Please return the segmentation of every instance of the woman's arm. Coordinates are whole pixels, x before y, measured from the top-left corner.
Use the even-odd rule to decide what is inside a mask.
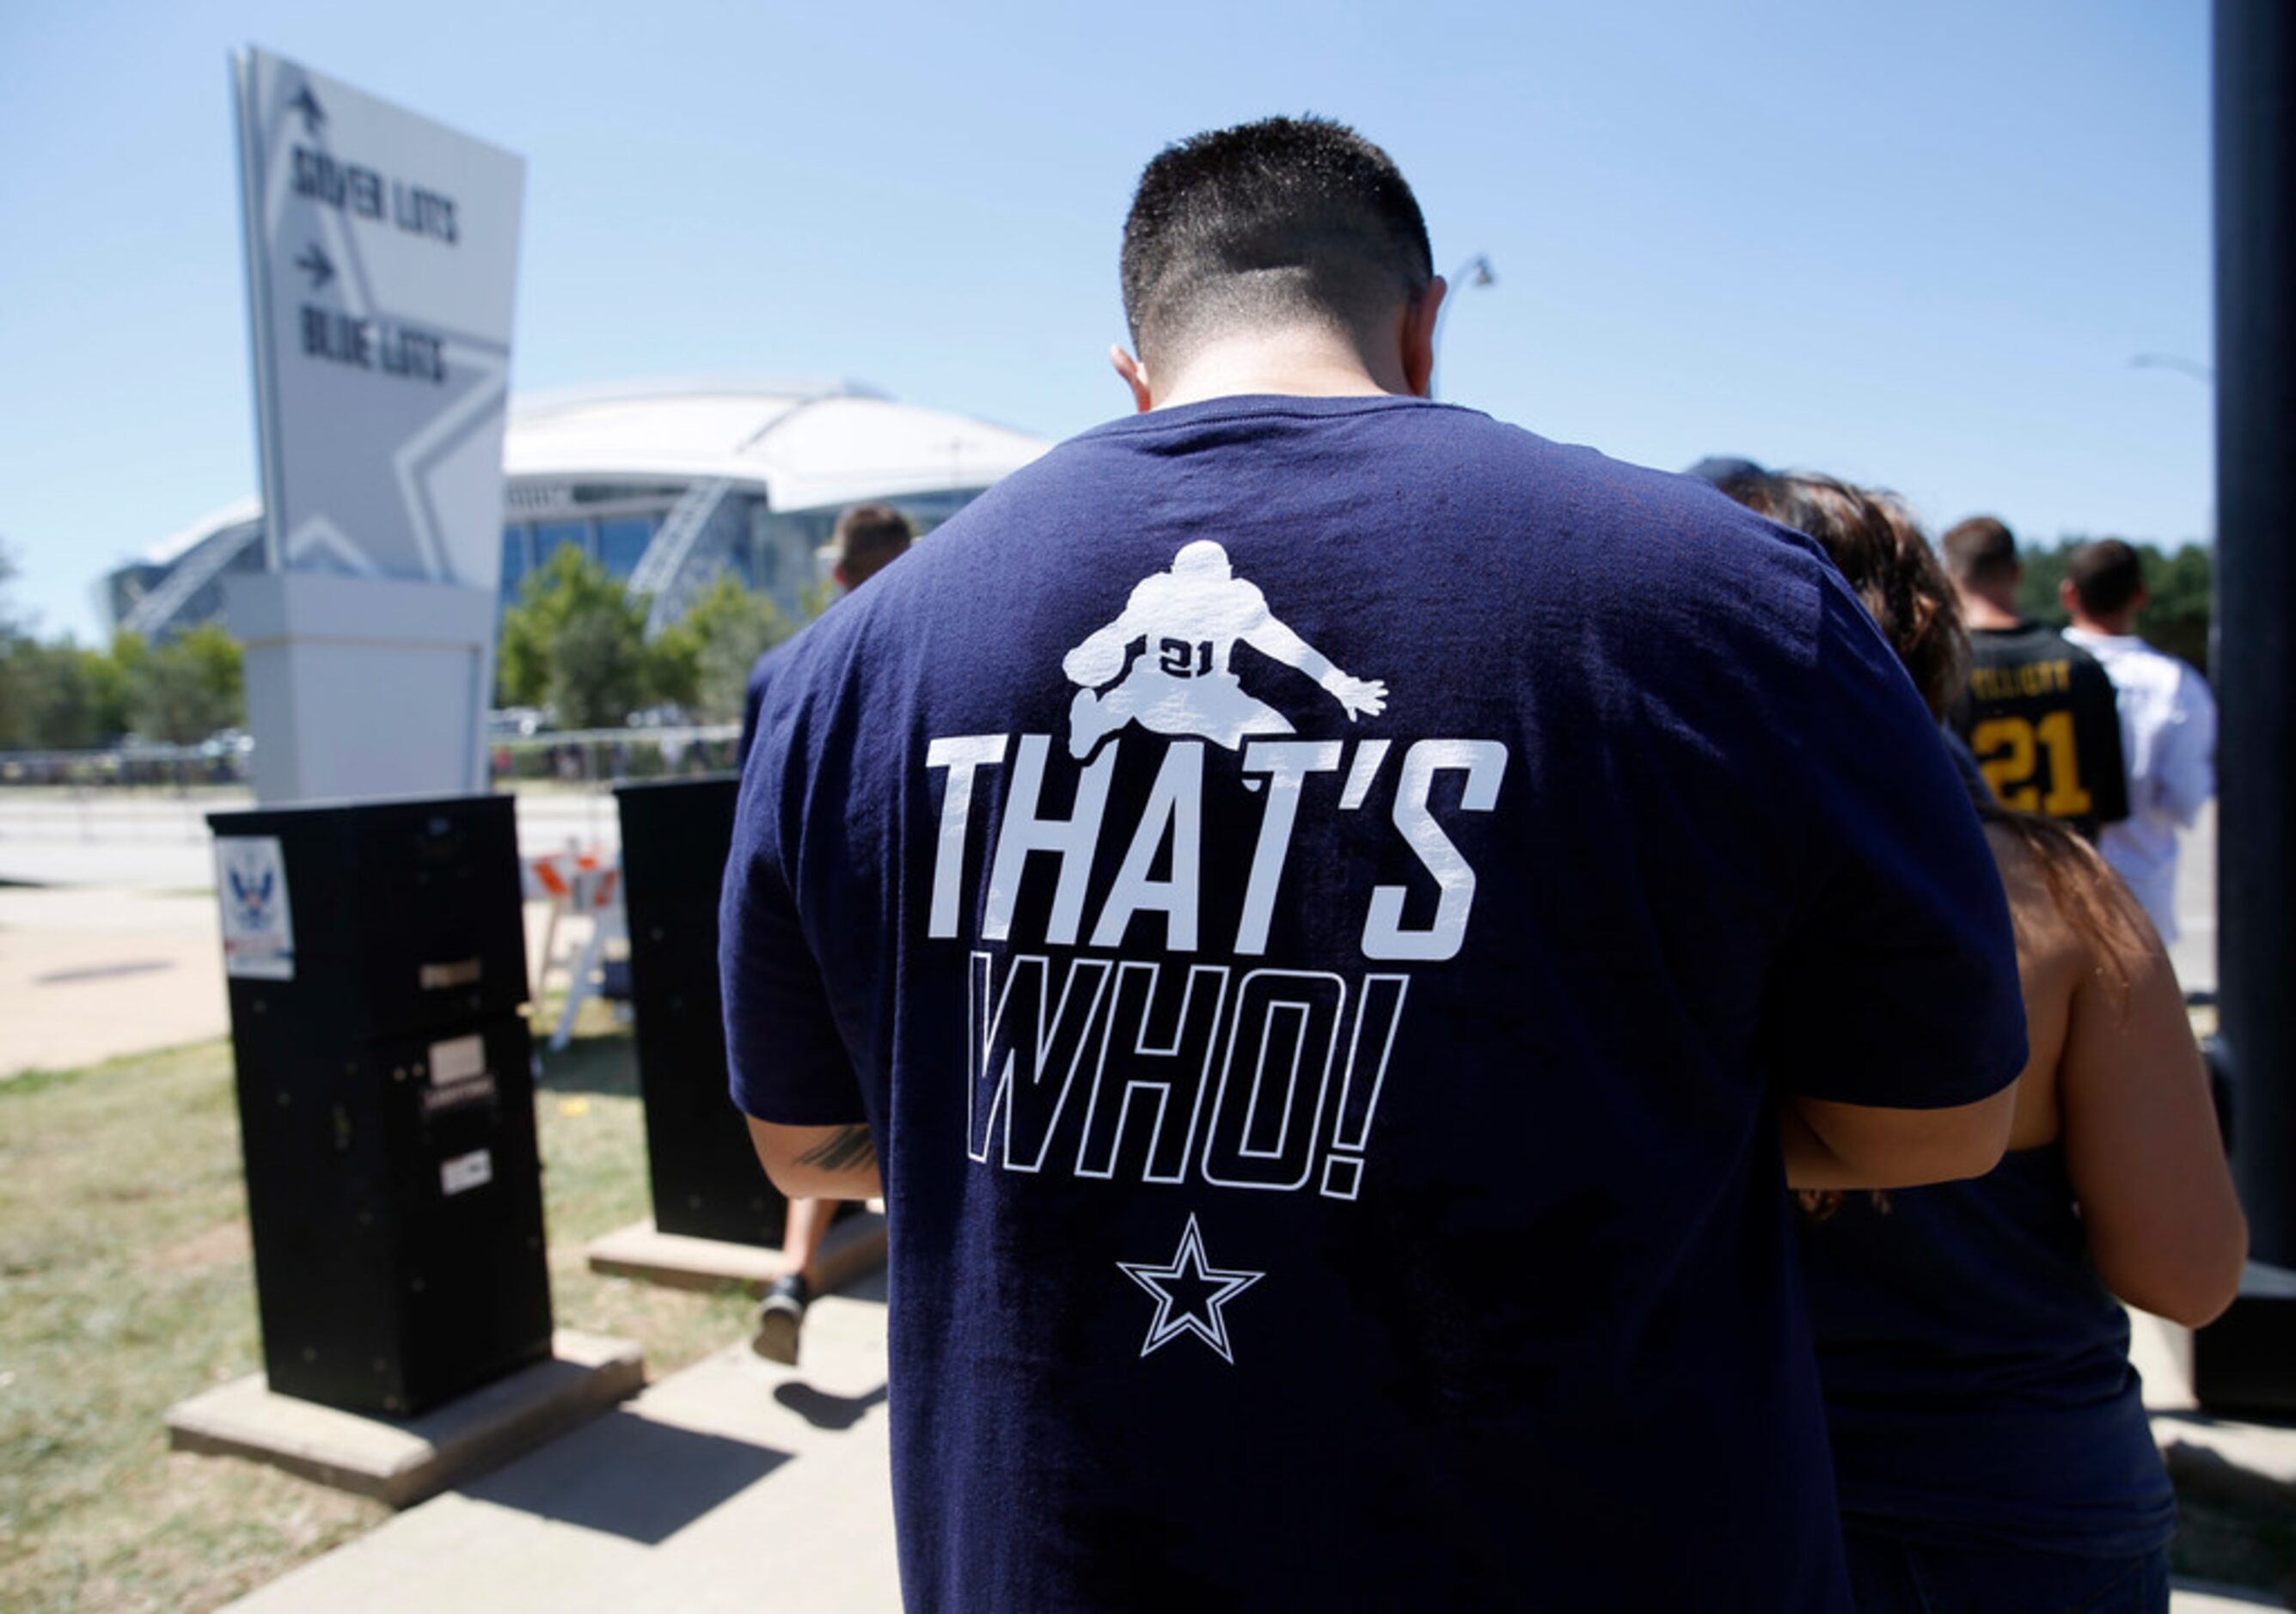
[[[1849,1105],[1790,1094],[1781,1106],[1779,1118],[1787,1184],[1796,1190],[1903,1188],[1981,1176],[1997,1166],[2009,1138],[2017,1088],[2013,1085],[1972,1103],[1941,1109],[1916,1110]]]
[[[2128,982],[2124,994],[2111,967],[2087,971],[2075,992],[2057,1086],[2066,1162],[2082,1212],[2093,1259],[2103,1280],[2122,1300],[2196,1328],[2218,1316],[2234,1299],[2247,1254],[2247,1231],[2223,1151],[2204,1068],[2171,967],[2156,937],[2124,890],[2098,870],[2093,877],[2111,887],[2100,897],[2124,914],[2139,944],[2125,951]],[[2105,960],[2107,943],[2092,939],[2094,963]]]

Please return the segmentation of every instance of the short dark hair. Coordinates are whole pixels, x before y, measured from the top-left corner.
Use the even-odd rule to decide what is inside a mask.
[[[1966,584],[1987,584],[2005,579],[2017,571],[2020,566],[2013,535],[2005,523],[1991,516],[1977,516],[1960,522],[1945,533],[1940,543],[1948,569],[1955,580]]]
[[[1435,273],[1424,219],[1409,185],[1387,153],[1344,125],[1325,119],[1279,117],[1201,134],[1166,148],[1143,171],[1125,225],[1119,267],[1125,311],[1136,348],[1169,353],[1221,329],[1314,321],[1353,333],[1366,329],[1397,303],[1423,295]]]
[[[839,564],[845,569],[851,582],[859,582],[906,551],[914,539],[914,529],[907,517],[890,504],[873,503],[851,506],[839,516],[832,533]]]
[[[2134,547],[2122,540],[2107,538],[2079,545],[2067,561],[2067,577],[2085,613],[2093,618],[2112,617],[2129,607],[2144,586],[2141,557]]]

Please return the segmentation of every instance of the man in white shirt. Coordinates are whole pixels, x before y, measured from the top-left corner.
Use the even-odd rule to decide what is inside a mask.
[[[2071,556],[2060,596],[2071,621],[2064,635],[2099,660],[2115,686],[2129,779],[2129,816],[2104,828],[2098,846],[2107,861],[2123,876],[2166,942],[2178,935],[2175,906],[2178,830],[2191,828],[2202,807],[2215,794],[2216,706],[2205,680],[2184,660],[2158,651],[2134,635],[2135,618],[2149,600],[2137,553],[2124,541],[2108,539],[2084,545]]]

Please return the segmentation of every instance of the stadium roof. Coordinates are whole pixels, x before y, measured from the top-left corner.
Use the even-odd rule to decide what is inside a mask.
[[[987,485],[1040,455],[1048,446],[1042,438],[962,416],[900,404],[875,391],[845,383],[695,380],[646,382],[547,394],[522,400],[513,409],[505,446],[505,470],[513,476],[631,474],[726,478],[764,484],[770,504],[780,511],[817,508],[868,497]]]
[[[866,498],[987,486],[1044,453],[1050,444],[1033,435],[957,414],[903,405],[870,388],[849,382],[765,378],[671,378],[545,392],[512,399],[504,444],[504,470],[512,478],[726,479],[763,487],[771,508],[786,511],[824,508]],[[217,530],[259,516],[258,502],[245,498],[153,545],[142,558],[150,564],[170,564]]]
[[[144,563],[162,566],[170,564],[218,530],[259,519],[262,506],[258,498],[250,495],[211,512],[152,545],[138,558]]]

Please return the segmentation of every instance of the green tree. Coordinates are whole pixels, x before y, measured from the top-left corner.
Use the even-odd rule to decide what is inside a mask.
[[[0,541],[0,750],[22,747],[29,710],[24,684],[28,670],[23,651],[30,641],[19,628],[6,596],[6,586],[19,573],[5,541]]]
[[[2062,628],[2069,619],[2061,602],[2059,586],[2065,578],[2071,549],[2087,539],[2073,536],[2051,547],[2019,545],[2023,569],[2017,602],[2021,614]]]
[[[2189,543],[2164,557],[2147,547],[2144,554],[2150,602],[2138,617],[2139,634],[2164,652],[2177,656],[2205,673],[2208,664],[2213,601],[2212,551],[2209,546]]]
[[[82,750],[119,738],[127,726],[123,684],[118,667],[106,652],[79,646],[69,639],[41,644],[27,639],[17,648],[18,696],[22,709],[18,742],[43,750]]]
[[[644,681],[652,699],[691,713],[698,702],[702,649],[701,637],[680,623],[646,643],[644,651]]]
[[[519,602],[504,616],[498,655],[497,693],[505,704],[552,707],[558,725],[569,728],[619,727],[653,694],[644,633],[645,604],[586,553],[562,546],[524,581]]]
[[[723,572],[698,599],[682,620],[656,641],[656,651],[665,662],[691,668],[687,692],[674,694],[664,686],[664,698],[674,699],[703,721],[731,721],[742,716],[748,674],[758,657],[794,632],[793,625],[769,595],[747,588],[733,572]]]
[[[2137,634],[2157,649],[2185,660],[2205,674],[2212,612],[2212,552],[2208,545],[2189,542],[2169,553],[2151,544],[2136,544],[2151,601],[2137,618]],[[2091,540],[2087,535],[2069,535],[2053,547],[2030,549],[2023,553],[2024,575],[2018,595],[2019,610],[2029,616],[2061,627],[2069,620],[2059,594],[2073,550]]]
[[[189,745],[244,722],[243,668],[241,645],[216,624],[202,624],[153,649],[135,643],[132,652],[133,668],[127,678],[129,709],[136,730],[149,739]]]
[[[134,728],[137,721],[137,693],[147,673],[151,647],[143,636],[129,630],[115,629],[109,648],[109,695],[113,733],[123,733]]]
[[[647,702],[649,692],[642,616],[607,610],[589,610],[571,616],[562,626],[552,647],[550,690],[552,705],[561,725],[576,729],[616,727],[627,724],[631,713]]]

